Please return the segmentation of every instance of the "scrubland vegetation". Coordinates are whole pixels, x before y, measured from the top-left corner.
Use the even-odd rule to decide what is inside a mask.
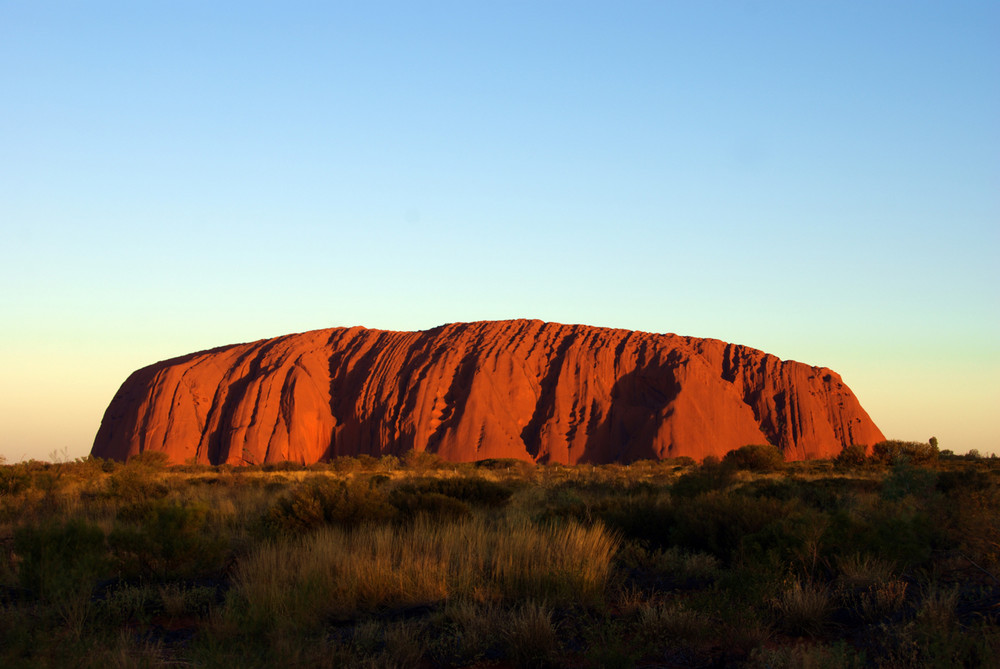
[[[722,458],[571,467],[506,461],[449,464],[427,455],[346,458],[307,467],[282,463],[244,468],[166,465],[154,453],[123,464],[93,459],[57,464],[31,462],[0,468],[0,666],[395,667],[1000,667],[1000,460],[944,454],[932,444],[886,442],[868,449],[849,448],[835,460],[785,464],[772,446],[747,446]]]

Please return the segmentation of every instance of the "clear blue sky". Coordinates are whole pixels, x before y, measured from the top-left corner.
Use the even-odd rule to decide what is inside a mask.
[[[11,460],[87,454],[108,401],[131,370],[162,359],[223,344],[339,325],[418,330],[453,321],[523,317],[719,338],[837,370],[887,436],[918,440],[937,435],[943,448],[1000,452],[1000,4],[994,2],[343,2],[63,2],[0,0],[0,454]]]

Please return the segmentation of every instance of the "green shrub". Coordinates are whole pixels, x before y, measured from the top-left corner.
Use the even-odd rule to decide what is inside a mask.
[[[963,552],[972,560],[995,573],[1000,566],[1000,517],[1000,488],[996,479],[978,468],[964,471],[948,471],[938,473],[936,489],[940,492],[941,502],[933,505],[932,510],[936,523],[944,532],[946,546]]]
[[[507,504],[512,494],[512,490],[504,485],[478,477],[463,477],[461,478],[428,478],[402,483],[389,493],[389,501],[397,510],[400,518],[412,519],[419,515],[445,520],[457,519],[470,515],[472,506],[499,508]]]
[[[284,460],[280,461],[272,462],[266,462],[260,465],[260,470],[264,472],[279,472],[300,471],[305,468],[302,463]]]
[[[399,469],[401,466],[399,458],[391,454],[385,454],[376,459],[372,456],[365,454],[357,455],[358,460],[362,463],[362,467],[367,470],[380,469],[386,471],[393,471]]]
[[[107,540],[123,574],[130,577],[147,576],[162,580],[169,577],[182,578],[206,574],[220,570],[224,563],[228,547],[224,539],[210,529],[206,522],[208,507],[203,504],[170,502],[165,500],[156,500],[148,504],[124,508],[119,514],[120,524],[114,528]]]
[[[891,472],[883,483],[882,492],[882,498],[889,500],[896,500],[908,495],[911,495],[922,501],[927,501],[934,492],[937,481],[937,472],[914,466],[906,458],[902,458],[893,465]]]
[[[860,444],[845,444],[842,448],[841,452],[834,458],[834,463],[839,467],[856,467],[863,466],[867,460],[867,446]]]
[[[341,472],[347,472],[356,471],[362,469],[362,464],[357,458],[350,456],[339,456],[329,461],[329,468],[334,471]]]
[[[37,525],[20,527],[15,531],[13,550],[19,560],[18,575],[21,586],[40,599],[54,601],[89,595],[102,571],[107,568],[107,552],[104,533],[101,528],[75,517],[65,522],[47,521]]]
[[[736,469],[754,471],[772,471],[780,468],[784,463],[784,456],[776,446],[769,444],[762,445],[747,445],[728,452],[723,459],[723,463],[731,463]]]
[[[926,563],[934,549],[946,546],[946,536],[927,509],[914,504],[913,497],[902,499],[877,499],[854,507],[834,510],[829,516],[829,525],[823,537],[828,545],[836,547],[842,555],[857,553],[875,555],[884,560],[914,566]]]
[[[902,459],[906,459],[914,463],[922,463],[937,462],[939,454],[939,450],[935,444],[894,440],[887,440],[873,445],[871,459],[877,463],[887,465],[894,465]]]
[[[131,464],[119,468],[107,478],[107,495],[125,505],[139,505],[165,496],[169,491],[168,487],[162,482],[158,480],[155,473],[146,467]]]
[[[31,482],[31,476],[24,467],[16,465],[0,465],[0,497],[8,496],[13,497],[29,487]]]
[[[757,498],[737,493],[717,490],[692,498],[676,500],[673,506],[673,524],[670,528],[670,540],[672,544],[690,550],[709,552],[721,560],[731,562],[741,555],[757,559],[773,553],[773,560],[788,560],[802,557],[807,551],[807,541],[814,537],[817,525],[816,512],[793,501],[785,501],[764,497]]]
[[[669,499],[664,496],[652,494],[640,494],[623,498],[611,498],[606,500],[595,510],[595,514],[610,528],[614,529],[627,538],[644,542],[654,547],[664,547],[670,542],[670,529],[674,522],[673,508]]]
[[[672,496],[690,498],[711,491],[726,488],[732,483],[735,477],[735,467],[732,461],[721,462],[716,458],[706,457],[698,469],[681,475],[674,483],[671,489]]]
[[[146,467],[152,469],[162,469],[169,466],[170,462],[168,453],[162,451],[146,450],[131,456],[127,461],[127,465],[134,467]]]
[[[478,469],[495,470],[502,470],[515,469],[526,463],[524,461],[512,458],[489,458],[473,462],[474,467]]]
[[[134,585],[124,584],[107,592],[99,604],[99,614],[109,623],[118,625],[133,623],[148,624],[156,608],[155,595],[155,589],[149,585]]]
[[[513,492],[511,488],[500,483],[477,477],[463,477],[461,478],[434,478],[407,482],[397,486],[393,493],[419,494],[428,493],[434,493],[457,499],[472,505],[496,508],[506,506]]]
[[[947,495],[956,496],[968,493],[973,493],[987,491],[996,485],[987,473],[978,469],[968,469],[956,471],[944,471],[937,474],[936,489]]]
[[[435,453],[411,449],[403,454],[402,459],[402,463],[409,469],[416,471],[422,471],[448,469],[453,469],[455,465],[443,459]]]
[[[334,481],[324,475],[308,478],[275,503],[266,513],[265,524],[272,533],[285,534],[300,534],[325,525],[355,526],[364,522],[388,520],[396,516],[396,509],[390,504],[384,491],[373,485],[360,480],[353,480],[349,482]]]
[[[535,521],[540,522],[560,522],[568,520],[583,522],[589,522],[592,518],[590,505],[584,499],[579,490],[575,486],[558,485],[548,490],[544,497],[544,505],[535,515]]]
[[[390,503],[395,507],[400,518],[411,520],[419,516],[423,516],[435,521],[449,521],[471,516],[471,508],[469,504],[450,496],[433,492],[409,492],[401,490],[395,490],[389,495]]]

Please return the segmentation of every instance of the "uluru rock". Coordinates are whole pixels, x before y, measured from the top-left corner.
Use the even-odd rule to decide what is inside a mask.
[[[754,349],[717,340],[593,327],[517,320],[451,324],[420,332],[381,331],[356,327],[313,331],[195,353],[139,369],[126,380],[107,408],[91,454],[121,460],[146,450],[165,451],[173,462],[251,464],[281,461],[310,463],[342,455],[400,454],[411,449],[432,452],[452,461],[508,458],[557,463],[607,463],[684,456],[700,459],[749,444],[773,443],[790,459],[832,457],[846,444],[872,444],[885,439],[841,377],[829,369],[779,359]]]

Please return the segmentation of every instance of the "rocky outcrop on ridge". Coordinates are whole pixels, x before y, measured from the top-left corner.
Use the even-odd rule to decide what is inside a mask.
[[[754,349],[717,340],[594,327],[517,320],[450,324],[420,332],[379,331],[357,327],[320,330],[190,354],[137,370],[126,380],[107,408],[91,454],[121,460],[146,450],[164,451],[173,462],[250,464],[281,461],[310,463],[342,455],[400,454],[411,449],[433,452],[451,461],[509,458],[556,463],[602,463],[689,456],[699,459],[750,444],[773,443],[789,460],[833,456],[846,444],[872,444],[885,439],[841,377],[829,369],[779,359]]]

